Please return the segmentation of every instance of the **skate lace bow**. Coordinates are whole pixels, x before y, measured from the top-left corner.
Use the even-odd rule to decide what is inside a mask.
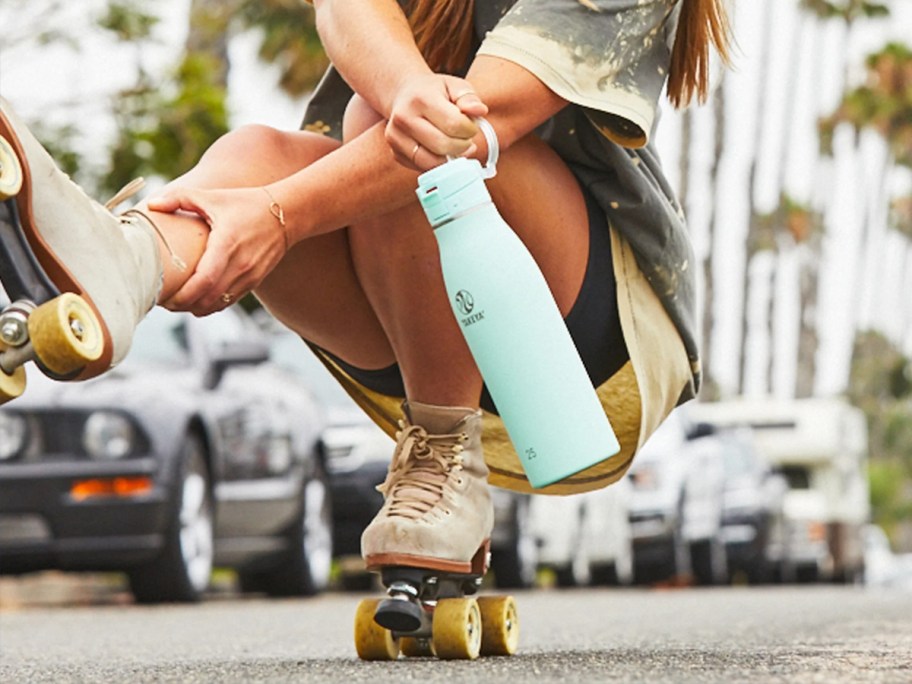
[[[415,519],[427,512],[442,498],[444,489],[450,474],[455,469],[462,470],[462,444],[468,437],[464,434],[430,435],[422,426],[406,426],[400,422],[401,429],[397,434],[397,445],[386,480],[376,488],[387,498],[389,503],[388,512],[389,516],[399,516]]]

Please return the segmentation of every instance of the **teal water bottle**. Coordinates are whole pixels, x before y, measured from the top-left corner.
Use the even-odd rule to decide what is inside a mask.
[[[476,160],[456,158],[419,176],[417,194],[437,238],[443,275],[453,312],[533,488],[550,485],[616,454],[620,447],[544,276],[529,251],[496,210],[484,181],[494,175],[498,146],[489,122],[478,120],[488,141],[489,159],[485,168]]]

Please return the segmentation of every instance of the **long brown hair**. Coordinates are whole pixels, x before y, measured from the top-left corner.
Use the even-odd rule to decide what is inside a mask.
[[[731,29],[724,0],[680,0],[682,4],[677,31],[672,51],[667,93],[672,104],[677,108],[685,107],[695,95],[701,103],[708,96],[710,69],[710,48],[714,48],[726,65],[730,60]],[[409,0],[406,10],[418,46],[431,68],[437,71],[457,73],[464,67],[472,47],[473,37],[473,12],[474,0]],[[597,0],[577,0],[585,6],[597,5]]]
[[[714,47],[725,65],[730,64],[731,27],[723,0],[683,0],[672,53],[667,92],[670,101],[677,108],[685,107],[695,95],[700,103],[705,101],[709,91],[710,61],[710,47]]]
[[[449,73],[459,73],[465,66],[474,41],[473,20],[474,0],[409,0],[406,11],[418,47],[425,59],[433,70]]]

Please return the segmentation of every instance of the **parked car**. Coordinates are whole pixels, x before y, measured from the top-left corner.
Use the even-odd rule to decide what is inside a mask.
[[[195,601],[206,591],[213,565],[237,569],[242,588],[277,595],[308,595],[326,587],[331,565],[331,522],[326,473],[319,447],[323,418],[318,405],[306,389],[268,361],[268,344],[259,329],[237,308],[201,318],[154,309],[136,331],[133,348],[123,363],[105,375],[83,383],[56,383],[30,371],[28,393],[0,409],[0,573],[19,573],[43,569],[126,571],[134,597],[140,602]]]
[[[581,494],[566,496],[537,496],[532,499],[532,528],[538,549],[539,567],[553,572],[558,586],[567,587],[594,584],[625,585],[633,581],[633,542],[628,510],[631,486],[627,479],[622,479],[609,487]]]
[[[688,437],[689,424],[680,409],[673,412],[648,440],[634,460],[628,476],[633,487],[629,510],[634,546],[634,562],[635,582],[640,583],[692,577],[700,584],[717,584],[725,581],[728,575],[725,550],[721,534],[724,479],[724,450],[719,440],[713,435]]]
[[[298,378],[309,387],[323,408],[327,420],[321,438],[332,490],[333,548],[337,556],[360,555],[360,539],[362,531],[383,504],[383,496],[375,487],[385,479],[394,446],[394,441],[366,415],[298,336],[275,322],[262,318],[258,321],[270,331],[271,358],[278,365]]]
[[[783,579],[802,581],[831,581],[855,583],[864,577],[863,529],[872,516],[867,475],[868,445],[867,426],[863,412],[841,398],[814,398],[783,400],[762,396],[694,405],[691,414],[695,419],[721,427],[744,427],[752,429],[757,446],[787,482],[784,503],[786,534],[779,555]]]
[[[784,499],[788,486],[785,478],[775,472],[769,460],[757,449],[751,431],[742,429],[718,431],[711,429],[723,446],[724,481],[721,536],[725,546],[729,574],[733,577],[740,574],[751,584],[767,582],[781,574],[781,549],[785,538]]]
[[[875,524],[866,524],[863,529],[863,536],[865,552],[865,585],[871,587],[912,590],[912,553],[897,554],[892,550],[889,538],[883,528]]]
[[[346,588],[361,589],[370,585],[372,579],[363,573],[363,566],[360,562],[360,535],[382,506],[383,497],[375,488],[385,480],[394,447],[394,441],[374,423],[348,395],[314,354],[309,351],[299,337],[270,317],[263,315],[257,321],[271,336],[272,360],[309,385],[327,411],[328,422],[322,437],[333,498],[334,547],[343,567],[342,583]],[[491,570],[498,587],[531,587],[536,575],[536,548],[528,524],[530,497],[494,488],[495,525],[492,534],[492,551]]]

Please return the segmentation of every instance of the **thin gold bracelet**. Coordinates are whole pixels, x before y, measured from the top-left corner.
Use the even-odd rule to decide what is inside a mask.
[[[263,186],[262,189],[267,195],[271,203],[269,207],[270,212],[278,221],[283,230],[282,230],[285,246],[286,253],[289,248],[287,231],[285,230],[286,226],[285,214],[283,209],[279,203],[275,199],[269,190]]]

